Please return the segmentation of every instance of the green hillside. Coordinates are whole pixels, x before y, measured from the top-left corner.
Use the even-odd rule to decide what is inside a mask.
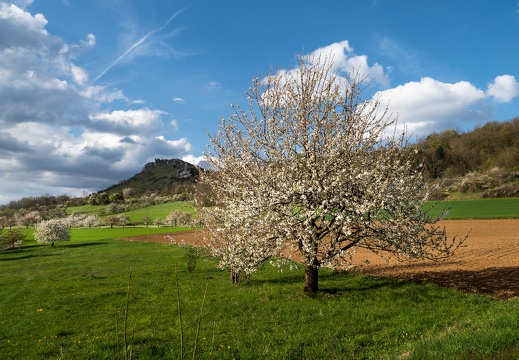
[[[143,195],[154,193],[157,194],[173,194],[192,193],[196,179],[198,178],[199,172],[198,167],[179,159],[155,159],[155,161],[146,164],[140,172],[130,178],[108,188],[100,191],[98,193],[106,192],[107,194],[121,193],[126,189],[131,189],[132,196],[139,197]]]

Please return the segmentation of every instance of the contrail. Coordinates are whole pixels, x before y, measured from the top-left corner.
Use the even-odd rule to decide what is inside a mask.
[[[97,76],[93,80],[94,83],[103,76],[114,66],[131,53],[135,49],[143,43],[151,36],[167,27],[171,21],[184,11],[188,7],[185,7],[172,15],[162,26],[156,29],[152,30],[133,44],[121,55],[113,62],[107,67]]]

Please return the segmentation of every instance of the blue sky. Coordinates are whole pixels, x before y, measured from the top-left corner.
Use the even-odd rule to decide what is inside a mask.
[[[244,92],[250,85],[252,76],[264,76],[273,68],[292,69],[297,54],[333,54],[344,72],[356,68],[368,77],[366,96],[379,95],[414,137],[446,129],[470,130],[489,121],[506,121],[519,115],[519,43],[519,5],[517,1],[420,0],[326,1],[276,1],[200,0],[196,1],[134,0],[0,0],[0,204],[26,196],[69,194],[73,197],[99,190],[139,172],[144,164],[156,158],[181,158],[194,163],[199,161],[208,142],[207,132],[215,133],[221,118],[230,114],[229,103],[244,102]]]

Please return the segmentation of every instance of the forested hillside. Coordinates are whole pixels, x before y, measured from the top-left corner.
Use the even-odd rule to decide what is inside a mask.
[[[519,117],[509,121],[501,122],[490,122],[471,131],[465,132],[454,130],[448,130],[438,133],[433,133],[422,139],[415,145],[424,157],[425,171],[426,177],[431,180],[443,180],[446,186],[444,190],[448,192],[484,192],[483,197],[502,197],[519,196]]]

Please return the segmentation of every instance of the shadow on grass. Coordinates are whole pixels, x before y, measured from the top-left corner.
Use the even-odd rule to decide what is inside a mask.
[[[35,258],[44,257],[55,256],[58,254],[23,254],[23,253],[23,251],[21,251],[16,254],[22,254],[21,256],[5,258],[0,257],[0,262],[13,261],[25,259]]]
[[[300,273],[295,271],[289,275],[288,272],[280,273],[279,272],[280,276],[274,277],[276,275],[270,275],[268,279],[257,279],[253,274],[251,284],[286,284],[303,283],[303,275]]]
[[[508,299],[519,296],[519,283],[517,280],[519,277],[519,267],[501,267],[499,268],[490,268],[472,271],[466,270],[434,271],[420,272],[400,275],[398,278],[407,280],[432,283],[440,286],[456,288],[467,293],[476,293],[502,299]]]
[[[87,247],[91,246],[106,245],[107,243],[108,242],[97,241],[95,242],[86,242],[82,243],[68,244],[64,247],[71,248]]]
[[[326,273],[320,274],[320,291],[326,294],[334,294],[370,291],[385,288],[395,289],[406,286],[405,282],[396,279],[380,277],[367,276],[355,272],[341,271],[333,271]]]
[[[319,271],[319,293],[335,295],[336,294],[370,291],[383,288],[399,288],[407,285],[405,281],[384,277],[377,277],[364,275],[353,272],[343,271]],[[279,276],[271,276],[267,279],[259,279],[253,278],[252,284],[300,284],[302,290],[304,286],[304,274],[300,271],[287,272],[279,273]]]

